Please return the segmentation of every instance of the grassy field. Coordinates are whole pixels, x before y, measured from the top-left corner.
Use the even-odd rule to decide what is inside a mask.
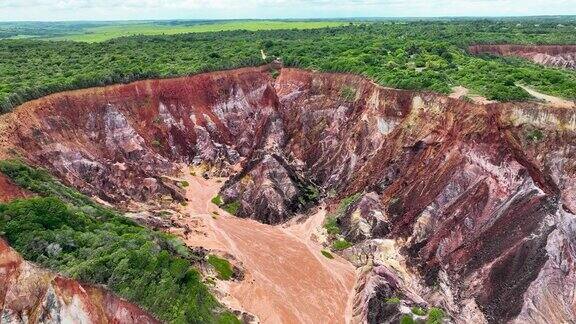
[[[295,21],[252,20],[248,21],[228,21],[206,22],[193,23],[184,25],[173,25],[156,23],[152,22],[146,23],[132,23],[86,28],[76,33],[72,33],[63,36],[42,38],[48,40],[69,40],[83,42],[100,42],[119,37],[137,35],[169,35],[187,33],[214,32],[222,31],[243,30],[251,30],[249,31],[264,30],[293,29],[307,29],[342,26],[348,24],[348,22],[340,21]]]

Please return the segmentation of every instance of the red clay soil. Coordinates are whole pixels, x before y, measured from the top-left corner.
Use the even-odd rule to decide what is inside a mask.
[[[535,63],[550,66],[573,69],[576,69],[576,45],[520,45],[504,44],[502,45],[473,45],[468,47],[468,52],[475,55],[485,53],[503,56],[514,56],[529,59]]]
[[[190,183],[187,194],[189,201],[187,211],[192,218],[179,220],[180,224],[201,230],[195,234],[183,237],[190,246],[207,246],[235,256],[245,270],[245,278],[230,285],[229,291],[231,299],[225,301],[232,307],[240,307],[247,312],[257,315],[262,323],[347,323],[351,316],[347,311],[355,280],[354,267],[339,257],[328,259],[320,253],[322,247],[311,240],[310,229],[322,224],[325,215],[321,213],[310,219],[316,219],[315,226],[291,229],[287,229],[264,224],[248,219],[243,219],[231,216],[210,202],[211,198],[218,194],[221,183],[187,175],[185,179]],[[218,212],[217,217],[212,212]]]
[[[31,196],[31,193],[23,189],[16,185],[9,179],[4,175],[0,172],[0,203],[8,202],[14,199],[25,198]]]

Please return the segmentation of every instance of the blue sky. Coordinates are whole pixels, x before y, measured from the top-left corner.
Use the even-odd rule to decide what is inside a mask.
[[[58,20],[110,20],[173,19],[284,18],[323,18],[346,17],[370,17],[481,16],[541,15],[576,14],[576,0],[403,0],[253,0],[77,0],[0,0],[0,21],[27,20],[53,21]]]

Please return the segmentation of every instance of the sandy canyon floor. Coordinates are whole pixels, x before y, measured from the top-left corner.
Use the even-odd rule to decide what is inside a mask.
[[[334,259],[329,259],[322,255],[317,233],[321,229],[326,212],[322,208],[303,222],[292,222],[283,226],[271,226],[249,219],[238,218],[230,215],[212,203],[211,199],[218,194],[224,179],[207,179],[197,176],[192,176],[186,169],[183,178],[190,184],[187,188],[188,203],[184,212],[189,216],[175,220],[180,226],[191,228],[190,232],[186,234],[176,230],[190,247],[201,247],[225,254],[229,254],[236,258],[245,272],[244,280],[222,283],[229,294],[223,301],[230,306],[257,315],[262,323],[342,323],[349,322],[351,317],[351,304],[355,281],[355,269],[349,262],[335,255]]]

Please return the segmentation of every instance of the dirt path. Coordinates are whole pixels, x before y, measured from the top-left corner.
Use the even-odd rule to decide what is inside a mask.
[[[576,103],[572,101],[567,100],[557,97],[541,93],[527,86],[519,84],[515,84],[526,91],[535,98],[540,99],[544,101],[549,105],[553,107],[564,108],[572,108],[576,107]]]
[[[201,246],[230,253],[238,259],[246,270],[244,281],[230,283],[229,290],[232,299],[229,303],[240,305],[242,309],[258,316],[262,323],[347,323],[350,317],[349,306],[355,281],[354,267],[346,261],[338,257],[332,260],[326,258],[320,253],[321,247],[310,238],[321,224],[326,214],[323,209],[303,223],[279,227],[266,225],[252,220],[242,219],[228,215],[209,201],[217,194],[222,183],[197,177],[185,176],[189,184],[187,195],[190,201],[186,208],[191,217],[178,221],[196,230],[187,235],[186,242],[192,246]],[[213,215],[214,210],[218,212],[218,216]]]
[[[452,88],[452,93],[448,96],[455,99],[464,99],[467,97],[475,103],[485,105],[485,104],[496,103],[496,101],[490,100],[486,98],[479,95],[471,95],[469,89],[462,86],[457,86]]]

